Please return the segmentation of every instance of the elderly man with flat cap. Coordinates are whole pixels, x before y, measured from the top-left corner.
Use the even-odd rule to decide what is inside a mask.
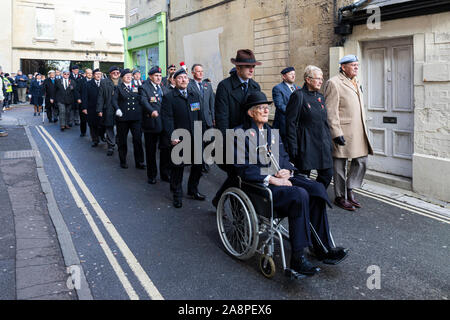
[[[279,129],[280,136],[284,143],[286,143],[286,120],[285,116],[287,104],[292,93],[299,88],[295,83],[296,75],[294,67],[286,67],[281,72],[282,78],[282,82],[273,87],[272,92],[273,101],[276,108],[273,126],[274,129]]]
[[[158,171],[156,159],[157,147],[159,145],[160,155],[160,162],[159,164],[161,180],[169,182],[170,172],[170,140],[166,132],[163,128],[161,113],[161,107],[162,101],[167,89],[164,89],[161,85],[162,69],[158,66],[154,66],[148,71],[149,78],[145,81],[140,89],[141,101],[143,107],[142,130],[144,134],[146,159],[147,165],[147,176],[149,184],[155,184]]]
[[[236,71],[231,73],[229,77],[223,80],[218,85],[215,100],[215,114],[216,128],[221,131],[225,141],[226,133],[226,129],[232,129],[242,124],[245,118],[245,112],[242,107],[250,93],[261,91],[260,85],[252,79],[254,75],[255,66],[263,64],[257,61],[253,52],[248,49],[242,49],[237,51],[236,58],[231,58],[231,63],[235,65]],[[233,167],[228,165],[218,165],[221,169],[227,172],[228,177],[217,193],[212,202],[217,208],[217,204],[223,192],[233,184],[234,171]],[[225,150],[225,142],[223,149]]]
[[[352,189],[361,187],[366,170],[368,155],[373,153],[368,137],[367,132],[362,90],[357,78],[359,67],[358,58],[354,55],[349,55],[342,58],[339,62],[341,66],[339,74],[331,78],[325,85],[325,96],[327,108],[329,126],[331,131],[331,137],[334,141],[333,152],[335,204],[340,207],[351,212],[362,205],[355,199]],[[348,175],[346,171],[348,159],[352,159]]]
[[[105,135],[106,140],[108,147],[107,156],[112,156],[114,151],[115,141],[115,134],[114,130],[115,120],[115,113],[116,111],[113,106],[112,102],[115,92],[115,88],[121,83],[120,78],[120,69],[116,66],[112,66],[109,70],[109,77],[101,80],[98,95],[96,111],[100,118],[101,117],[99,133],[100,139]]]
[[[163,126],[171,140],[171,145],[174,146],[181,142],[181,138],[172,134],[177,129],[183,129],[190,132],[191,137],[194,137],[194,121],[202,122],[200,101],[200,97],[195,91],[188,88],[189,80],[186,69],[182,68],[174,73],[176,88],[168,92],[163,97],[161,112]],[[194,151],[198,150],[193,139],[191,139],[191,155],[190,164],[192,164],[188,183],[187,194],[196,200],[205,201],[205,196],[199,192],[198,187],[202,172],[202,163],[194,163]],[[173,204],[175,208],[181,208],[183,195],[182,186],[184,167],[190,163],[184,163],[177,164],[173,163],[170,178],[170,189],[173,194]]]

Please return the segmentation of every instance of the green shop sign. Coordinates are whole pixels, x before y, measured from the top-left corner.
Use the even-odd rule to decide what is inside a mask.
[[[128,31],[128,39],[127,48],[132,49],[150,45],[159,42],[159,25],[155,18],[144,23],[131,27]]]

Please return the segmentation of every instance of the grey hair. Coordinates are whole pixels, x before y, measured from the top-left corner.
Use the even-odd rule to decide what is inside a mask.
[[[304,80],[306,80],[306,78],[312,78],[313,76],[313,72],[317,71],[323,74],[323,72],[320,68],[313,65],[308,65],[305,69],[304,76]]]

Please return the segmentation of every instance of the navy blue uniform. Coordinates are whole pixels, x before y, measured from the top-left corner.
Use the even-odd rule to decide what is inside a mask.
[[[327,249],[332,248],[333,244],[330,236],[326,208],[326,204],[331,205],[325,189],[323,185],[300,175],[293,175],[290,179],[292,186],[282,186],[268,185],[272,192],[274,209],[280,217],[288,217],[289,221],[289,229],[292,252],[301,252],[304,248],[312,245],[316,247],[315,239],[311,237],[310,226],[310,221],[322,241]],[[236,173],[245,181],[259,183],[264,183],[265,175],[261,174],[261,169],[271,166],[258,157],[256,164],[250,164],[250,159],[249,150],[256,150],[256,147],[268,143],[269,148],[273,150],[274,143],[276,143],[272,136],[270,127],[266,124],[263,128],[267,130],[267,139],[263,138],[255,124],[251,120],[251,124],[243,125],[236,128],[246,130],[250,128],[254,130],[256,138],[256,146],[253,141],[247,138],[245,144],[245,164],[235,164]],[[289,156],[285,151],[282,143],[280,139],[279,144],[279,156],[278,160],[280,168],[290,170],[293,174],[298,171],[289,161]],[[243,150],[243,146],[237,146],[237,138],[235,141],[235,153],[237,157],[238,150]],[[272,174],[276,173],[275,169]]]

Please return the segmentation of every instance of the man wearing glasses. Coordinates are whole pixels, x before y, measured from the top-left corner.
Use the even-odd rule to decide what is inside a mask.
[[[105,79],[101,80],[100,85],[96,111],[99,117],[101,117],[101,123],[103,128],[100,132],[100,137],[104,136],[103,135],[103,129],[106,134],[106,140],[108,147],[107,155],[112,157],[115,144],[115,136],[114,132],[115,116],[116,111],[113,106],[112,101],[113,97],[115,93],[115,89],[120,82],[120,72],[118,66],[114,66],[109,69],[109,73],[110,77]]]
[[[353,211],[357,208],[361,208],[361,204],[355,199],[352,189],[361,187],[366,170],[368,154],[373,154],[367,133],[362,91],[362,89],[356,77],[357,77],[359,66],[358,58],[354,55],[347,55],[339,61],[341,66],[339,74],[331,78],[325,85],[325,97],[327,106],[328,120],[333,141],[334,186],[335,192],[335,204],[340,207],[346,210]],[[350,169],[346,176],[347,163],[348,159],[352,159]]]

